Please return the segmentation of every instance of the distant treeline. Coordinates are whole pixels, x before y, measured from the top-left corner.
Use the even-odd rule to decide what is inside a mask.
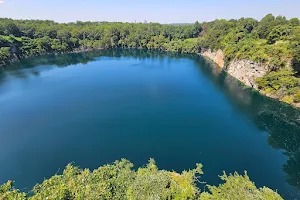
[[[269,14],[260,21],[250,18],[242,18],[238,20],[217,20],[210,22],[205,22],[201,23],[197,22],[193,24],[164,25],[156,23],[129,23],[91,22],[57,23],[53,21],[45,20],[22,20],[0,19],[0,65],[19,58],[29,57],[35,55],[54,53],[59,53],[97,49],[110,48],[134,48],[153,49],[167,51],[190,53],[198,53],[205,50],[216,50],[221,49],[224,53],[226,66],[232,61],[238,59],[245,59],[265,64],[269,69],[269,73],[264,77],[257,80],[260,89],[268,93],[274,94],[285,101],[292,104],[300,102],[300,79],[296,77],[296,73],[300,71],[300,22],[298,18],[287,19],[281,16],[274,17],[272,14]]]
[[[52,21],[0,19],[0,39],[1,55],[0,60],[5,60],[10,59],[10,51],[16,51],[19,56],[29,56],[37,54],[42,54],[52,52],[68,52],[79,49],[102,48],[113,48],[117,47],[130,48],[142,48],[163,50],[166,42],[184,40],[190,38],[197,38],[202,29],[201,24],[197,22],[193,25],[163,25],[156,23],[150,23],[146,24],[140,23],[135,23],[81,22],[62,24],[56,23]]]
[[[211,22],[177,25],[164,25],[156,23],[120,23],[98,22],[81,22],[62,24],[47,20],[22,20],[0,19],[0,45],[1,49],[0,60],[6,60],[10,58],[10,52],[15,52],[20,56],[28,56],[53,52],[66,52],[78,49],[99,48],[112,48],[116,47],[133,48],[142,48],[175,51],[182,52],[200,52],[201,49],[209,49],[213,50],[222,49],[228,62],[234,59],[248,59],[263,63],[267,63],[274,69],[285,66],[287,60],[292,58],[293,64],[299,64],[300,44],[300,24],[299,19],[295,18],[288,20],[284,17],[279,16],[275,17],[269,14],[260,21],[250,18],[242,18],[238,20],[216,20]]]

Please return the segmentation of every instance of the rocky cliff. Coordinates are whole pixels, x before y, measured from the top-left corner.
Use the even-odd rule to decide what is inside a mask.
[[[220,50],[213,52],[209,50],[205,51],[204,51],[199,55],[201,55],[213,61],[223,70],[243,83],[247,86],[251,87],[257,90],[262,94],[271,98],[277,99],[281,101],[285,102],[294,106],[300,108],[300,103],[292,103],[284,99],[284,96],[277,94],[273,94],[264,92],[258,89],[258,85],[256,83],[255,79],[259,77],[263,77],[268,71],[269,70],[267,65],[265,65],[248,60],[235,60],[231,62],[228,66],[225,66],[224,58],[225,58],[223,53],[222,50]],[[288,62],[286,65],[287,69],[291,67],[291,62]]]
[[[200,54],[203,56],[210,59],[216,63],[219,67],[223,68],[225,64],[224,61],[224,55],[222,50],[220,50],[213,52],[210,50],[206,50],[208,51],[204,51]]]
[[[266,73],[268,71],[268,67],[263,65],[259,63],[256,63],[252,61],[246,60],[236,60],[232,62],[227,66],[223,67],[224,70],[228,72],[228,73],[242,82],[246,85],[253,88],[258,89],[255,79],[259,77],[263,77]]]
[[[209,50],[201,53],[201,55],[212,60],[220,67],[229,74],[242,82],[246,85],[253,88],[258,89],[255,80],[256,78],[264,76],[268,70],[268,67],[263,65],[262,64],[247,60],[235,60],[231,62],[228,66],[225,66],[224,57],[222,50],[219,50],[215,52]]]

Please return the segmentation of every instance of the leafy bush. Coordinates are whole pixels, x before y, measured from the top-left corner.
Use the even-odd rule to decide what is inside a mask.
[[[294,95],[294,102],[296,103],[300,103],[300,91],[298,92]]]
[[[279,97],[284,99],[282,100],[288,103],[297,102],[298,92],[299,94],[300,83],[300,79],[295,77],[295,72],[291,70],[287,69],[282,69],[280,70],[271,72],[264,76],[265,77],[257,78],[256,80],[259,89],[262,90],[267,93],[271,93],[278,96]],[[292,95],[296,95],[293,98]]]
[[[0,185],[0,200],[27,200],[26,195],[25,193],[21,193],[13,187],[13,183],[12,181],[8,181],[8,182],[2,185]]]
[[[164,43],[164,46],[165,50],[174,52],[191,53],[195,53],[199,52],[197,45],[197,41],[198,42],[196,38],[190,38],[192,39],[180,40],[174,40],[170,42]]]
[[[5,61],[9,59],[10,57],[10,50],[9,52],[10,48],[8,47],[1,47],[0,50],[0,61],[3,60],[1,61]]]
[[[117,161],[112,164],[103,166],[93,171],[86,169],[83,170],[70,164],[65,169],[62,175],[55,175],[42,183],[35,186],[31,196],[21,193],[13,187],[13,182],[8,182],[0,187],[0,199],[17,200],[36,200],[49,199],[66,200],[73,199],[98,200],[96,199],[127,200],[162,199],[166,200],[209,199],[250,199],[248,200],[264,199],[277,200],[282,199],[279,194],[266,187],[257,189],[254,184],[247,175],[241,176],[237,174],[227,176],[225,173],[221,178],[225,183],[219,186],[208,186],[209,192],[205,192],[201,194],[199,189],[196,184],[199,179],[199,175],[203,174],[201,164],[197,164],[196,168],[192,170],[182,172],[181,174],[164,170],[159,170],[156,165],[154,160],[150,159],[146,167],[139,168],[137,171],[133,170],[133,164],[123,158],[121,161]]]
[[[245,174],[244,176],[240,175],[237,173],[227,176],[224,172],[224,175],[219,177],[226,182],[217,187],[215,186],[208,186],[210,193],[205,192],[201,194],[200,199],[207,200],[213,200],[236,199],[259,200],[280,200],[283,198],[282,197],[272,190],[268,188],[265,187],[257,189],[253,182],[252,183],[246,173]]]

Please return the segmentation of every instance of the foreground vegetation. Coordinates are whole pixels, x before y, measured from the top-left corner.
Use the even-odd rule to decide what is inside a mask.
[[[265,93],[270,94],[292,104],[296,104],[300,102],[300,79],[296,77],[300,69],[300,23],[299,19],[295,18],[289,20],[281,16],[275,17],[269,14],[260,21],[250,18],[242,18],[238,20],[216,20],[211,22],[207,22],[184,25],[164,25],[156,23],[120,23],[98,22],[81,22],[61,24],[46,20],[22,20],[0,19],[0,65],[16,59],[42,54],[55,53],[60,53],[108,48],[140,48],[189,53],[199,53],[209,49],[213,51],[220,49],[224,52],[225,58],[225,64],[228,65],[231,61],[245,59],[264,64],[269,70],[266,76],[257,80],[259,89]]]
[[[149,200],[154,199],[164,199],[168,200],[175,199],[181,200],[188,199],[218,200],[229,199],[278,200],[282,199],[279,194],[270,189],[265,187],[257,189],[253,182],[251,182],[246,174],[242,176],[236,173],[228,176],[224,173],[224,175],[219,177],[225,182],[217,187],[208,185],[206,191],[202,191],[197,187],[197,183],[201,184],[199,181],[199,175],[203,174],[201,164],[197,164],[196,168],[188,171],[184,171],[180,174],[173,172],[158,169],[153,159],[150,159],[146,167],[139,168],[137,171],[133,170],[133,164],[123,158],[121,161],[117,161],[113,164],[102,166],[92,172],[87,169],[83,170],[69,164],[64,170],[62,175],[56,175],[45,181],[41,184],[36,185],[32,191],[33,195],[29,196],[25,193],[20,192],[13,187],[13,182],[10,181],[0,187],[0,199],[23,200],[29,199],[33,200],[52,199],[62,200],[79,199],[88,199],[92,200],[101,199],[133,199]]]

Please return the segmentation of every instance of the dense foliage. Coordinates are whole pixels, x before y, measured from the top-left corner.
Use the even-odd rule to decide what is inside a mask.
[[[206,50],[216,50],[220,49],[224,52],[225,60],[227,66],[231,61],[245,59],[264,64],[269,70],[270,74],[263,78],[257,81],[260,89],[293,104],[299,102],[299,79],[295,78],[300,70],[300,22],[298,18],[287,19],[281,16],[275,16],[268,14],[260,21],[250,18],[242,18],[238,20],[217,20],[209,22],[179,25],[166,25],[155,23],[134,23],[86,22],[66,23],[62,24],[46,20],[24,20],[0,19],[0,63],[23,57],[29,57],[35,55],[53,53],[62,53],[66,52],[108,48],[138,48],[189,53],[199,53]],[[271,80],[277,72],[277,76],[284,74],[284,76],[293,80],[292,84],[281,79],[276,80],[274,84]],[[287,67],[289,71],[288,74],[284,71]]]
[[[183,41],[189,38],[196,38],[202,30],[201,25],[197,22],[193,25],[186,25],[182,26],[172,25],[163,25],[156,23],[125,23],[93,22],[80,22],[64,24],[56,23],[52,21],[30,20],[22,20],[0,19],[0,48],[1,46],[0,60],[5,60],[10,59],[10,55],[8,54],[7,47],[13,47],[18,56],[24,57],[38,54],[42,54],[54,52],[68,52],[76,50],[81,50],[95,48],[113,48],[117,47],[128,48],[144,48],[151,49],[166,50],[166,43],[173,42],[170,47],[177,51],[182,51],[178,49],[189,48],[183,51],[193,52],[197,51],[192,49],[194,44],[191,40]]]
[[[288,103],[300,103],[300,78],[296,78],[294,75],[294,72],[288,69],[283,69],[279,71],[273,71],[269,73],[265,76],[261,78],[257,78],[257,82],[261,90],[262,88],[264,92],[268,94],[276,94],[279,98]]]
[[[55,175],[41,184],[36,185],[33,190],[33,195],[30,196],[17,190],[13,186],[13,182],[10,181],[0,187],[0,199],[6,199],[23,200],[30,199],[34,200],[51,199],[63,200],[78,199],[94,200],[99,199],[115,199],[148,200],[155,199],[176,200],[193,199],[214,200],[229,199],[278,200],[282,199],[277,193],[270,189],[265,187],[257,189],[253,182],[252,183],[246,173],[243,177],[237,173],[228,176],[224,173],[221,179],[226,182],[218,186],[208,186],[208,192],[201,192],[196,183],[199,181],[199,175],[203,174],[201,164],[197,164],[196,168],[192,170],[182,172],[181,174],[164,170],[159,170],[156,165],[154,160],[150,159],[146,167],[139,168],[136,172],[133,168],[133,164],[123,158],[121,161],[117,161],[113,164],[103,166],[93,171],[86,169],[82,170],[72,165],[68,165],[64,170],[62,175]]]

